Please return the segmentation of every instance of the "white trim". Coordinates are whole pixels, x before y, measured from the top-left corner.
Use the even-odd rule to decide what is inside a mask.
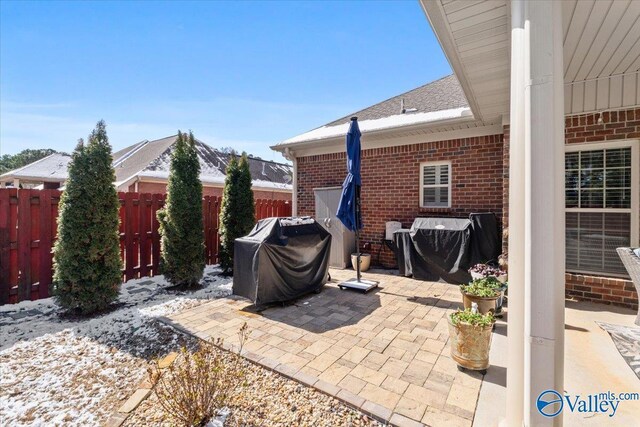
[[[313,188],[313,190],[314,192],[319,191],[334,190],[338,189],[342,189],[342,187],[340,186],[330,186],[328,187],[323,187]]]
[[[423,133],[409,135],[402,133],[408,129],[401,129],[394,133],[388,133],[383,136],[367,134],[361,137],[362,150],[392,147],[443,141],[503,134],[503,128],[501,124],[493,124],[491,125],[472,127],[452,130]],[[297,158],[316,155],[320,155],[345,152],[345,146],[344,137],[337,137],[321,141],[316,141],[312,144],[308,143],[298,145],[295,150],[288,153]],[[271,147],[275,151],[283,152],[285,148],[294,148],[290,146],[285,147],[276,145]]]
[[[610,149],[620,148],[635,147],[640,141],[633,139],[624,139],[620,140],[601,141],[580,143],[565,144],[565,152],[583,151],[587,150]]]
[[[452,109],[405,114],[403,113],[375,119],[365,119],[358,122],[359,128],[362,135],[372,134],[399,129],[464,120],[475,120],[472,115],[470,109],[466,107],[461,107]],[[277,145],[286,146],[307,143],[311,143],[337,137],[345,137],[348,132],[350,124],[347,122],[342,124],[332,125],[326,125],[288,139]]]
[[[452,206],[452,161],[428,161],[420,163],[420,194],[419,207],[425,209],[450,209]],[[448,195],[447,206],[430,206],[424,205],[424,190],[425,186],[424,181],[424,168],[427,166],[442,166],[445,165],[448,167],[448,184],[441,184],[429,185],[429,188],[441,188],[446,186],[448,190]]]

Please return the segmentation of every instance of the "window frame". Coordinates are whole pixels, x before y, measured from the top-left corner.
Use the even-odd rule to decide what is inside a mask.
[[[578,207],[570,208],[566,208],[566,190],[565,188],[563,199],[565,214],[570,212],[585,213],[630,213],[630,247],[640,247],[640,141],[635,139],[620,140],[602,141],[571,144],[565,144],[565,153],[614,149],[625,148],[631,148],[631,200],[629,208],[582,208]],[[574,273],[614,277],[628,277],[628,275],[620,275],[613,273],[596,272],[596,271],[567,269],[568,272]],[[566,166],[564,169],[566,175]]]
[[[450,209],[452,206],[452,184],[453,180],[452,173],[452,165],[451,161],[428,161],[426,162],[421,162],[419,168],[419,183],[420,187],[419,196],[419,206],[423,209]],[[424,191],[425,187],[424,178],[424,168],[428,166],[443,166],[444,164],[448,169],[448,184],[440,184],[428,185],[428,188],[438,188],[447,187],[448,191],[448,201],[446,206],[429,206],[424,204]]]

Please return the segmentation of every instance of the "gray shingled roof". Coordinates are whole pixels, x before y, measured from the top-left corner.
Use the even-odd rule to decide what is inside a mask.
[[[177,135],[172,136],[152,141],[143,141],[125,148],[113,154],[114,163],[114,167],[116,174],[116,182],[120,182],[131,177],[148,166],[151,162],[157,158],[171,146],[175,142]]]
[[[419,87],[343,117],[327,124],[324,126],[333,126],[349,122],[351,116],[357,116],[359,121],[377,119],[397,115],[402,113],[402,103],[406,110],[414,112],[429,112],[468,107],[468,103],[463,91],[456,77],[452,74]]]
[[[177,136],[177,135],[153,141],[144,141],[114,153],[114,164],[118,182],[135,175],[139,172],[169,172],[170,158]],[[250,156],[249,163],[253,180],[266,181],[278,184],[291,184],[292,167],[287,164],[264,160]],[[232,155],[218,150],[196,139],[196,146],[200,160],[203,176],[224,176],[230,159]]]
[[[50,155],[19,168],[5,173],[0,176],[3,179],[12,178],[48,182],[61,182],[66,180],[68,176],[67,170],[69,162],[71,161],[71,155],[64,153],[54,153]]]

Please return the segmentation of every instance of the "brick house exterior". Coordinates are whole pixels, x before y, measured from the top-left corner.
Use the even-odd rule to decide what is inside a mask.
[[[395,266],[395,255],[383,242],[386,221],[401,221],[403,227],[409,227],[416,217],[435,216],[467,217],[471,212],[494,212],[503,228],[508,229],[509,169],[509,124],[503,124],[495,134],[394,145],[369,148],[363,136],[361,168],[362,176],[362,215],[364,227],[361,233],[361,249],[373,253],[372,262],[387,267]],[[329,153],[307,155],[303,152],[295,156],[295,205],[298,215],[315,215],[314,189],[340,186],[346,175],[346,156],[343,148]],[[640,139],[640,108],[627,110],[567,116],[565,145]],[[638,298],[632,282],[621,277],[570,272],[566,272],[566,295],[573,298],[637,308]],[[451,163],[451,208],[422,208],[420,201],[420,164],[426,162],[447,161]],[[507,252],[507,233],[503,233],[503,252]]]

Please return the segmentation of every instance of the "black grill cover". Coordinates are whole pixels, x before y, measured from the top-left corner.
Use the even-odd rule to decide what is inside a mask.
[[[397,250],[396,255],[401,275],[412,276],[417,279],[434,281],[443,280],[450,283],[467,283],[471,278],[468,269],[474,264],[497,259],[500,252],[500,243],[497,221],[493,213],[471,214],[469,219],[451,218],[416,218],[410,230],[400,230],[394,233],[394,240]]]
[[[469,217],[472,223],[471,249],[471,255],[470,266],[480,263],[497,262],[502,249],[502,242],[499,235],[499,229],[496,216],[492,213],[472,213]]]
[[[436,281],[442,279],[451,283],[463,283],[470,280],[470,275],[467,270],[470,262],[470,250],[472,226],[471,221],[467,219],[449,218],[416,218],[411,228],[410,234],[415,252],[411,255],[412,271],[413,277],[423,280]]]
[[[331,235],[311,218],[268,218],[259,221],[247,236],[234,240],[234,261],[233,294],[245,297],[257,304],[264,304],[291,300],[313,291],[318,290],[327,282]]]

